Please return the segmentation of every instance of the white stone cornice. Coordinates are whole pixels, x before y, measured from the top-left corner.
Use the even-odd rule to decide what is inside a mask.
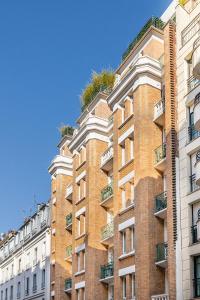
[[[72,158],[70,157],[59,155],[57,155],[51,163],[51,164],[48,170],[51,175],[54,176],[60,174],[71,176],[72,176]]]
[[[114,89],[110,95],[109,95],[107,100],[109,105],[112,107],[117,103],[124,100],[124,98],[128,96],[127,90],[131,91],[133,92],[138,86],[146,84],[150,85],[159,89],[161,89],[161,67],[159,61],[156,60],[147,56],[143,56],[138,58],[134,65],[127,74],[121,81]]]
[[[108,142],[109,141],[108,136],[108,120],[97,117],[92,115],[88,115],[88,117],[85,122],[80,128],[77,133],[73,138],[69,145],[69,149],[74,153],[74,149],[75,150],[90,139],[96,139]]]

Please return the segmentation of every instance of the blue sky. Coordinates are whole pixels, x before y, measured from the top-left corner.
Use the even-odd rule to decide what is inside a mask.
[[[137,2],[132,0],[103,0],[99,1],[89,0],[28,0],[11,0],[9,1],[1,1],[0,6],[0,139],[1,143],[0,152],[1,161],[0,184],[0,201],[1,205],[0,224],[0,232],[4,232],[12,228],[17,228],[28,214],[35,209],[35,202],[40,202],[48,200],[50,193],[50,177],[47,170],[50,162],[57,150],[56,146],[59,140],[58,128],[62,122],[73,125],[80,112],[80,100],[79,96],[86,83],[90,80],[91,70],[99,71],[104,68],[115,68],[119,65],[122,54],[130,42],[146,21],[152,15],[159,16],[169,4],[169,0],[156,0],[152,1],[142,0]]]

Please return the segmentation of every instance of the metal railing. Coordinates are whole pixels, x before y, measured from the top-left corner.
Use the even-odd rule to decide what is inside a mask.
[[[101,272],[100,277],[101,279],[105,279],[109,277],[112,277],[114,273],[114,263],[112,262],[106,265],[102,266],[101,267]]]
[[[72,256],[72,245],[69,245],[66,249],[66,256],[68,257]]]
[[[113,195],[113,186],[111,182],[109,185],[108,185],[104,188],[103,189],[101,192],[101,202],[105,201],[107,199]]]
[[[192,75],[187,81],[188,92],[189,92],[194,89],[194,88],[200,84],[200,80],[197,79]]]
[[[190,177],[190,188],[191,192],[193,192],[199,189],[200,187],[200,185],[199,187],[196,183],[196,174],[192,174]]]
[[[166,208],[167,208],[167,194],[168,193],[164,192],[160,194],[155,197],[155,212],[158,212]]]
[[[194,124],[193,124],[188,127],[189,141],[191,141],[197,138],[198,137],[200,137],[200,131],[197,131],[194,126]]]
[[[72,288],[72,280],[73,279],[69,278],[65,280],[65,290],[68,290]]]
[[[113,157],[113,147],[109,147],[102,155],[101,158],[101,166],[102,166],[107,162]]]
[[[71,213],[67,215],[66,218],[66,227],[70,226],[71,224],[72,226],[72,213]]]
[[[113,221],[107,224],[107,225],[102,228],[101,233],[101,239],[104,240],[105,240],[112,237],[114,234],[114,223]]]
[[[151,300],[169,300],[169,296],[166,294],[160,294],[162,295],[157,295],[151,296]]]
[[[155,154],[155,164],[157,164],[165,158],[166,158],[166,143],[163,143],[163,144],[159,146],[159,147],[154,150]]]
[[[166,260],[168,255],[168,244],[166,243],[163,243],[156,245],[156,262],[158,262]]]

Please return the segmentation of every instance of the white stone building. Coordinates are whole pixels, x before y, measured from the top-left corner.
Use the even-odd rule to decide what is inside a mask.
[[[200,112],[199,108],[200,104],[200,71],[199,67],[200,59],[199,53],[200,49],[200,5],[198,0],[189,0],[182,6],[178,4],[176,8],[177,42],[177,98],[178,120],[179,159],[177,166],[177,182],[179,182],[179,186],[177,190],[179,196],[177,213],[179,229],[178,234],[177,261],[177,300],[185,300],[200,298],[200,188],[200,165],[199,161],[200,141],[200,132],[196,131],[199,129]]]
[[[49,223],[50,218],[49,205],[47,204],[38,205],[38,210],[34,215],[27,219],[18,231],[10,233],[0,244],[0,299],[3,300],[30,299],[45,300],[50,299],[50,236],[51,238]]]

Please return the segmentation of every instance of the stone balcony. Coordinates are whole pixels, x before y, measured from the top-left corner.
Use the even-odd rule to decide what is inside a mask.
[[[169,300],[169,298],[168,294],[161,294],[159,295],[155,295],[151,296],[151,300]]]
[[[111,170],[113,165],[113,148],[112,146],[110,147],[102,154],[101,159],[101,169],[107,172]]]
[[[65,196],[67,200],[72,201],[73,186],[72,184],[68,186],[66,190],[66,195]]]
[[[114,233],[114,223],[113,221],[111,222],[106,225],[102,227],[101,232],[101,242],[106,245],[108,245],[112,244],[113,237]]]
[[[165,170],[166,164],[166,143],[163,143],[163,144],[159,146],[159,147],[154,150],[155,155],[154,166],[156,169],[162,172]]]
[[[158,101],[154,107],[154,122],[160,126],[164,126],[164,120],[165,122],[164,118],[165,106],[165,101],[162,99]]]

